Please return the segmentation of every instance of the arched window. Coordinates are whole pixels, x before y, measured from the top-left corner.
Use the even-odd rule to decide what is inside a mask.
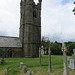
[[[12,57],[12,50],[10,48],[8,51],[8,57]]]

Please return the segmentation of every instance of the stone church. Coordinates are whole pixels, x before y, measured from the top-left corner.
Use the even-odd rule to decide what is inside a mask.
[[[41,39],[41,6],[42,0],[38,0],[38,2],[36,5],[35,2],[32,0],[21,0],[20,5],[20,26],[19,33],[19,37],[12,37],[0,36],[0,57],[8,57],[6,58],[11,57],[38,57],[38,55]]]

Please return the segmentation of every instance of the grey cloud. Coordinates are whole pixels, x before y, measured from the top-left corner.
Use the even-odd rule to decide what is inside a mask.
[[[58,41],[62,42],[63,41],[75,41],[74,39],[75,37],[75,15],[73,15],[72,10],[74,7],[72,2],[67,3],[66,5],[62,5],[61,2],[63,0],[43,0],[42,7],[42,36],[50,37],[48,38],[52,41]],[[10,36],[19,36],[19,32],[20,16],[20,0],[0,0],[0,35],[5,36],[5,35]]]

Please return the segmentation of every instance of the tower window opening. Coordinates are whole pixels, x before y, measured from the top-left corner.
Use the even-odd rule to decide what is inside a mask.
[[[22,12],[21,14],[21,19],[22,17]]]
[[[33,12],[33,17],[37,18],[36,13],[36,11]]]

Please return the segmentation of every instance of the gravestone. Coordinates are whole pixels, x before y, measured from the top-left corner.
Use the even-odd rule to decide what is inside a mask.
[[[51,72],[51,49],[49,47],[49,63],[48,68],[48,72]]]
[[[39,64],[41,67],[41,48],[39,48]]]
[[[75,49],[73,49],[72,59],[70,59],[70,63],[69,68],[74,69],[75,71]]]
[[[26,66],[22,66],[24,67],[22,68],[24,73],[28,72],[27,71],[27,67]]]
[[[47,51],[45,51],[45,54],[47,54]]]
[[[23,68],[23,64],[24,66],[23,62],[20,62],[20,67]]]
[[[31,71],[28,70],[27,73],[27,75],[32,75]]]
[[[68,56],[67,61],[70,61],[70,57],[69,58]]]
[[[68,66],[66,53],[67,49],[66,51],[66,47],[64,43],[62,43],[62,48],[64,61],[64,70],[63,75],[69,75],[69,71]]]
[[[70,59],[70,63],[69,68],[74,69],[75,69],[75,64],[73,63],[75,63],[74,60],[75,59]]]
[[[74,59],[75,61],[75,49],[73,49],[72,59]]]
[[[41,55],[44,55],[44,48],[45,47],[41,46]]]
[[[45,50],[41,49],[41,54],[44,55],[44,51]]]
[[[0,63],[1,64],[5,64],[5,61],[3,57]]]

